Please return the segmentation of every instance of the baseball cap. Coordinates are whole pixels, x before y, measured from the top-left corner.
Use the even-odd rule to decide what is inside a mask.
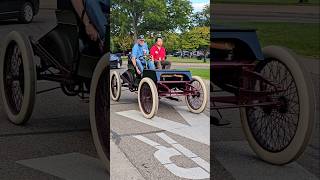
[[[139,35],[138,38],[140,40],[144,40],[144,35]]]

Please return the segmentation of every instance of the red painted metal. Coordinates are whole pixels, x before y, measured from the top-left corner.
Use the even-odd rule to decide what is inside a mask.
[[[247,61],[243,60],[239,61],[229,61],[223,60],[225,61],[211,61],[211,70],[214,71],[222,72],[226,69],[231,69],[240,70],[238,75],[240,81],[239,86],[235,86],[230,84],[225,84],[225,86],[231,88],[235,90],[234,95],[230,96],[212,96],[210,99],[212,109],[216,109],[237,108],[241,107],[264,106],[279,106],[281,102],[275,101],[270,101],[272,94],[277,93],[284,91],[280,85],[274,83],[267,79],[257,72],[255,71],[256,63],[252,61]],[[264,83],[269,85],[274,88],[271,90],[260,91],[253,89],[252,84],[255,81],[259,81],[260,83]],[[216,106],[215,103],[222,103],[223,105]]]

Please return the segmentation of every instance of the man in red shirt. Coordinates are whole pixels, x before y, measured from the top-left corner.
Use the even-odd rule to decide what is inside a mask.
[[[167,61],[166,58],[166,51],[164,47],[163,46],[163,39],[161,37],[157,37],[155,41],[156,42],[152,47],[150,50],[150,56],[152,60],[155,64],[158,70],[159,69],[170,69],[171,65],[171,62]]]

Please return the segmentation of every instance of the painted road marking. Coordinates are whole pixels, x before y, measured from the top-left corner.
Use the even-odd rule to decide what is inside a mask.
[[[172,173],[177,176],[182,178],[193,179],[201,179],[210,178],[210,164],[192,152],[188,149],[179,144],[174,140],[168,136],[164,133],[157,133],[155,134],[175,148],[170,148],[163,146],[158,143],[151,140],[141,135],[137,135],[133,137],[157,149],[159,149],[154,153],[154,157],[167,169]],[[193,161],[201,167],[186,168],[180,167],[178,166],[170,160],[171,157],[176,156],[181,156],[179,155],[183,155],[187,157],[191,160]]]
[[[180,123],[170,120],[156,116],[152,120],[144,118],[140,111],[132,110],[127,111],[117,112],[117,114],[142,123],[161,129],[165,130],[178,135],[185,137],[204,144],[210,145],[210,118],[204,114],[194,114],[188,111],[186,107],[178,106],[174,107],[181,116],[187,121],[189,125]]]
[[[91,179],[100,180],[104,180],[108,177],[106,172],[105,167],[101,162],[101,161],[95,158],[85,155],[78,153],[72,153],[66,154],[32,159],[17,161],[17,163],[26,166],[52,175],[63,179],[70,180],[86,180]]]
[[[214,155],[217,160],[223,165],[223,167],[235,177],[240,180],[255,179],[258,177],[262,180],[270,180],[268,179],[277,180],[289,179],[292,180],[300,180],[304,179],[313,180],[319,180],[316,176],[309,172],[296,162],[291,163],[287,165],[281,166],[277,166],[269,164],[259,159],[250,148],[247,142],[243,141],[232,141],[230,142],[220,142],[214,143]]]

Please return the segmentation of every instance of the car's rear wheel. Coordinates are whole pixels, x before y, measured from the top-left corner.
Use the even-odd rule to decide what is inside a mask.
[[[298,158],[305,149],[309,142],[314,124],[314,93],[310,79],[297,57],[292,51],[282,47],[270,46],[263,49],[263,52],[266,59],[259,64],[257,72],[270,81],[280,86],[283,91],[275,93],[269,96],[270,101],[278,101],[277,106],[262,106],[241,108],[240,111],[243,129],[250,145],[259,157],[270,163],[280,165],[288,163]],[[253,90],[264,91],[274,91],[274,87],[268,84],[258,82],[253,85]]]
[[[28,23],[32,22],[34,15],[34,10],[33,5],[29,2],[25,2],[22,7],[21,10],[19,18],[19,21],[23,23]]]
[[[119,73],[115,71],[113,71],[111,72],[110,83],[110,89],[111,97],[113,101],[119,101],[121,94],[121,81]]]
[[[34,56],[32,47],[29,41],[25,35],[18,33],[14,31],[9,34],[5,39],[0,54],[0,90],[3,102],[4,109],[10,121],[15,124],[22,124],[29,120],[33,110],[35,102],[36,92],[36,70],[34,62],[33,63]]]
[[[199,114],[200,113],[204,111],[206,107],[208,99],[208,93],[204,82],[201,78],[197,76],[193,76],[192,78],[193,78],[190,84],[190,90],[191,90],[195,91],[193,95],[190,95],[186,96],[186,102],[189,110],[193,113]]]

